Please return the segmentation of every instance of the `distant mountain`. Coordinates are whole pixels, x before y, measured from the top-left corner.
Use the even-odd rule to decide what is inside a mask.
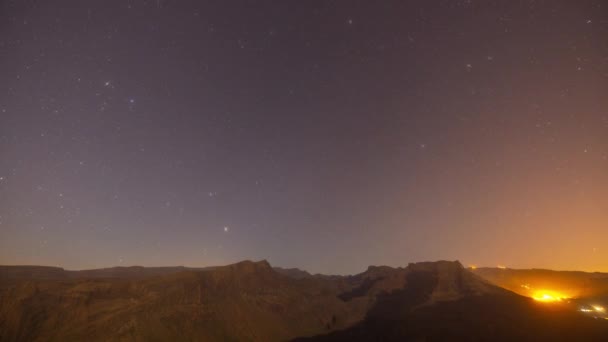
[[[279,273],[295,279],[313,278],[313,275],[306,271],[301,270],[297,268],[289,268],[273,267],[274,270]]]
[[[13,285],[2,287],[0,294],[0,341],[69,340],[105,341],[110,340],[240,340],[274,341],[309,335],[350,325],[363,317],[365,310],[344,302],[336,296],[336,285],[321,279],[294,279],[276,272],[266,261],[257,262],[245,261],[236,264],[204,270],[188,270],[175,272],[170,268],[153,269],[148,272],[139,268],[100,270],[76,273],[71,277],[54,268],[52,276],[34,281],[28,270],[40,272],[39,268],[20,269],[12,267],[10,272],[3,271],[1,282],[6,282],[5,275],[10,275]],[[145,272],[167,274],[138,277]],[[24,275],[23,280],[15,283],[15,275]]]
[[[386,267],[369,269],[358,277],[366,289],[359,294],[377,292],[376,300],[367,312],[364,320],[349,328],[307,338],[300,338],[296,341],[608,341],[608,322],[582,316],[564,305],[546,306],[491,284],[465,269],[457,262],[439,262],[410,264],[406,269],[392,270]],[[403,286],[399,288],[392,278],[396,274],[404,274]],[[375,291],[379,287],[385,287],[388,283],[391,291]]]
[[[189,270],[194,271],[208,270],[214,267],[200,268],[190,268],[181,266],[163,267],[144,267],[140,266],[116,267],[88,270],[72,271],[57,267],[41,266],[0,266],[0,281],[16,280],[33,279],[31,280],[70,279],[81,279],[86,278],[90,279],[105,278],[138,278],[175,273]]]
[[[63,279],[68,278],[68,273],[63,268],[43,266],[0,266],[0,284],[14,281],[27,280],[36,280],[59,279]]]
[[[550,289],[571,297],[585,297],[608,296],[608,273],[571,271],[558,271],[542,269],[522,269],[500,268],[476,268],[472,272],[491,282],[515,292],[526,296],[530,296],[536,291],[540,291]]]
[[[60,268],[29,266],[0,266],[0,341],[69,341],[148,340],[171,341],[281,341],[293,339],[305,339],[325,341],[382,340],[406,341],[411,340],[556,340],[578,336],[587,341],[608,337],[608,321],[600,321],[557,307],[540,306],[529,299],[494,285],[466,269],[458,262],[441,261],[410,264],[402,268],[371,266],[363,273],[351,276],[323,276],[296,269],[272,268],[267,261],[244,261],[232,265],[200,269],[180,267],[124,267],[82,271],[67,271]]]

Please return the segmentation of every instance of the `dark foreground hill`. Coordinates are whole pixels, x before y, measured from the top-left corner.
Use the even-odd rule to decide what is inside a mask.
[[[406,286],[387,292],[379,293],[375,302],[367,312],[365,319],[349,328],[308,338],[301,338],[296,341],[608,341],[608,321],[586,317],[577,312],[567,303],[542,304],[481,281],[475,275],[463,269],[460,265],[439,262],[437,263],[419,263],[408,266],[409,272],[405,272]]]
[[[341,340],[447,341],[466,340],[604,340],[608,337],[608,321],[592,319],[561,306],[544,306],[489,283],[461,266],[458,262],[443,261],[411,264],[404,268],[372,267],[360,274],[352,276],[321,276],[294,269],[274,269],[265,261],[257,262],[245,261],[233,265],[201,269],[177,267],[150,268],[134,267],[73,272],[51,267],[0,266],[0,341],[279,341],[303,338],[326,341]]]

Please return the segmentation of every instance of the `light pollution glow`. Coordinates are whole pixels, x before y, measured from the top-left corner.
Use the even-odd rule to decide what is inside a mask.
[[[537,301],[544,302],[556,302],[564,300],[566,300],[570,297],[562,293],[554,291],[548,290],[536,290],[531,297],[532,298]]]

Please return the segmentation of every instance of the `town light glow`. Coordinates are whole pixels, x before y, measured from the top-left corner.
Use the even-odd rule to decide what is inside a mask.
[[[563,300],[568,299],[568,297],[561,293],[553,291],[547,290],[539,290],[534,292],[532,296],[531,296],[534,300],[542,302],[558,302]]]

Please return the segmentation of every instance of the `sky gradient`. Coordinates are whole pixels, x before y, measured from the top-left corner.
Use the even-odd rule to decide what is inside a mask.
[[[219,1],[60,1],[1,1],[0,10],[0,264],[34,264],[79,269],[114,266],[217,265],[248,259],[267,259],[271,264],[326,273],[357,273],[374,263],[401,267],[415,261],[449,259],[477,265],[608,271],[608,3],[604,1]]]

